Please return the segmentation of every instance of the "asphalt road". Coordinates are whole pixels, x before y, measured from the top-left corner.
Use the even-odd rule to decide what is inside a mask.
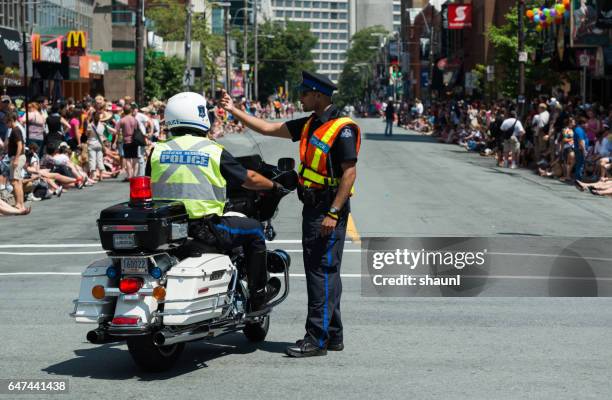
[[[374,119],[360,121],[364,135],[358,168],[357,192],[352,202],[355,242],[346,244],[343,266],[343,314],[346,351],[312,359],[295,360],[283,356],[284,347],[303,335],[306,300],[300,239],[300,207],[295,194],[283,200],[275,224],[279,241],[268,246],[287,249],[292,257],[292,293],[274,312],[267,342],[254,347],[240,334],[189,344],[176,369],[162,375],[144,374],[134,367],[125,345],[93,346],[84,340],[89,325],[76,325],[68,315],[79,288],[79,274],[90,261],[104,256],[97,242],[96,218],[101,209],[128,198],[128,185],[112,181],[81,191],[68,191],[61,199],[36,203],[31,216],[0,219],[0,334],[3,344],[0,354],[0,378],[62,378],[70,381],[70,394],[46,397],[80,399],[166,398],[255,399],[289,398],[506,399],[601,399],[610,397],[612,364],[612,302],[606,298],[518,297],[551,295],[537,285],[550,281],[551,267],[560,255],[578,257],[598,278],[607,277],[609,265],[606,235],[612,223],[610,200],[582,194],[570,186],[537,177],[526,171],[496,169],[492,160],[400,130],[391,139],[383,136],[384,123]],[[362,292],[361,246],[356,239],[369,237],[486,236],[495,240],[491,252],[513,252],[512,258],[493,259],[490,275],[519,275],[530,279],[492,279],[483,294],[517,297],[366,297]],[[285,156],[297,157],[297,143],[247,134],[228,137],[221,141],[238,156],[259,147],[268,163]],[[584,236],[589,244],[567,254],[567,248]],[[605,279],[591,281],[602,295],[608,287]]]

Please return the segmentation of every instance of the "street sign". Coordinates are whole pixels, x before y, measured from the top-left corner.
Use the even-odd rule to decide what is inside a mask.
[[[486,68],[487,75],[488,74],[494,74],[495,70],[495,66],[493,65],[488,65]]]
[[[185,73],[185,74],[183,77],[183,86],[192,86],[195,81],[195,71],[194,69],[190,69],[190,73],[189,74]]]
[[[249,71],[250,69],[250,64],[246,63],[243,63],[242,66],[242,71]]]
[[[590,58],[588,54],[584,54],[584,53],[580,55],[579,59],[580,67],[585,68],[589,67],[590,65]]]
[[[528,59],[528,53],[526,52],[519,52],[519,62],[526,63]]]

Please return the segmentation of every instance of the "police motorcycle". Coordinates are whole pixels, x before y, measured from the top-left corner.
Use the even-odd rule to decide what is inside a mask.
[[[283,289],[261,310],[250,314],[245,259],[239,247],[229,252],[194,241],[188,237],[188,218],[183,203],[170,201],[152,201],[149,177],[138,177],[130,180],[130,200],[102,210],[97,222],[102,245],[108,256],[89,265],[82,274],[79,296],[74,302],[74,311],[70,314],[79,323],[97,324],[96,328],[88,332],[86,338],[90,343],[99,344],[126,340],[130,354],[137,365],[147,371],[158,372],[170,369],[179,358],[187,342],[210,339],[228,333],[242,331],[250,342],[264,341],[270,325],[270,311],[285,300],[289,292],[289,276],[290,256],[282,250],[267,251],[267,272],[282,275]],[[284,193],[255,192],[240,188],[227,190],[226,215],[246,216],[265,222],[265,235],[267,240],[274,240],[275,233],[271,223],[282,197],[297,187],[297,176],[294,159],[281,158],[276,166],[266,164],[259,155],[236,158],[247,168],[254,170],[289,189]]]

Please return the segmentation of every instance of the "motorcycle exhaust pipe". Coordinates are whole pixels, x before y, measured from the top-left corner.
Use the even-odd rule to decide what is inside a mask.
[[[100,329],[96,329],[88,332],[86,338],[90,343],[95,344],[103,344],[105,343],[121,341],[122,339],[116,337],[109,334],[104,330]]]
[[[210,330],[208,326],[204,326],[191,330],[180,332],[170,332],[161,330],[152,335],[152,339],[154,344],[159,347],[162,346],[167,346],[179,343],[197,340],[206,337],[210,335]]]

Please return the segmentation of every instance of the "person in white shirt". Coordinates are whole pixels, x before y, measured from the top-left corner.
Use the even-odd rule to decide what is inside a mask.
[[[540,160],[541,153],[546,148],[545,138],[547,139],[548,130],[550,118],[550,114],[547,110],[547,105],[544,103],[540,103],[538,107],[539,113],[534,117],[532,121],[532,125],[534,133],[534,156],[535,160]]]
[[[503,145],[504,149],[504,166],[508,167],[511,159],[511,168],[516,169],[519,163],[520,143],[521,138],[525,133],[523,126],[517,116],[516,111],[510,111],[509,118],[504,120],[500,128],[504,137],[504,141]]]

